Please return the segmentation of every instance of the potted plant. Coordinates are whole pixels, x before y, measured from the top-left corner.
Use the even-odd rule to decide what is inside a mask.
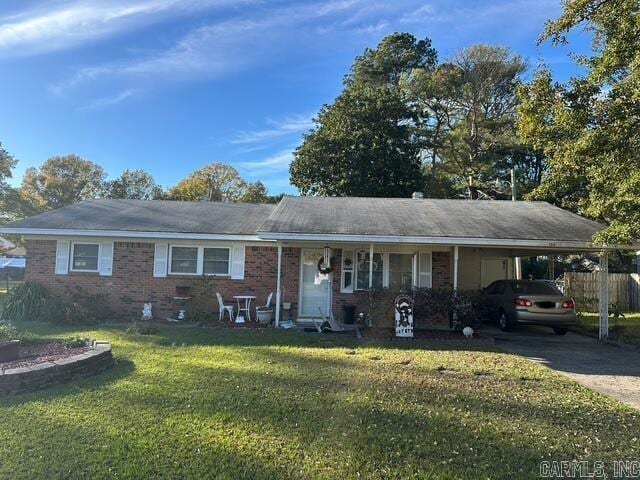
[[[271,323],[273,315],[273,310],[271,307],[261,306],[257,306],[256,309],[257,319],[260,324],[267,325]]]

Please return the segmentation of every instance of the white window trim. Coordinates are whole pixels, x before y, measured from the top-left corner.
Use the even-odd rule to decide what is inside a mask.
[[[353,291],[365,291],[369,288],[358,288],[357,276],[358,272],[358,265],[357,256],[360,251],[364,251],[367,255],[370,251],[362,248],[360,249],[354,249],[354,264],[353,273],[354,277],[353,282]],[[373,251],[374,254],[380,254],[382,259],[383,265],[383,269],[382,273],[383,277],[382,284],[382,288],[386,288],[388,285],[388,252]],[[387,284],[385,286],[385,279],[387,280]]]
[[[341,268],[340,285],[340,289],[341,293],[353,293],[355,288],[356,276],[355,277],[356,272],[355,268],[356,260],[355,255],[357,250],[343,248],[341,254]],[[352,277],[351,280],[351,287],[347,288],[344,287],[345,275],[346,271],[350,272]],[[345,261],[345,252],[351,257],[352,263],[350,268],[345,271],[344,259]]]
[[[228,251],[228,260],[227,265],[228,263],[227,273],[203,273],[204,276],[209,276],[216,277],[218,276],[223,277],[227,277],[231,276],[231,272],[233,259],[232,260],[233,250],[231,247],[225,246],[202,246],[202,266],[201,271],[204,272],[204,249],[224,249]]]
[[[382,256],[383,266],[383,279],[382,288],[389,288],[389,254],[411,255],[418,254],[418,267],[415,273],[417,278],[412,278],[412,285],[419,285],[420,270],[419,259],[419,254],[428,254],[431,256],[429,277],[431,285],[430,287],[420,287],[423,288],[432,288],[433,280],[433,251],[422,250],[417,252],[410,253],[406,251],[395,250],[387,251],[376,251],[374,248],[374,254],[379,254]],[[358,265],[357,256],[359,251],[362,251],[366,249],[353,249],[353,256],[354,263],[353,268],[353,292],[340,289],[342,293],[352,293],[358,291],[365,291],[369,289],[365,288],[357,288],[357,281]],[[343,285],[341,277],[341,287]],[[367,250],[365,253],[369,253]]]
[[[100,273],[100,260],[102,253],[102,245],[98,242],[76,241],[72,241],[70,246],[69,267],[69,271],[71,272]],[[98,247],[97,260],[97,264],[96,269],[78,269],[74,268],[74,260],[75,246],[76,244],[81,245],[94,245]]]
[[[231,277],[231,267],[233,260],[233,248],[227,245],[205,245],[207,246],[188,244],[169,244],[168,260],[167,271],[168,275],[181,276],[196,276],[219,277]],[[226,274],[218,273],[214,273],[204,274],[204,249],[210,249],[208,248],[225,249],[229,252],[228,268]],[[172,263],[173,249],[174,247],[183,248],[197,248],[196,267],[196,272],[172,272]]]

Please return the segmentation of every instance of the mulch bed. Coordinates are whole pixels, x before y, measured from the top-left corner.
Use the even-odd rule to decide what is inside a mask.
[[[62,343],[46,343],[34,345],[24,345],[20,347],[20,359],[9,362],[0,363],[0,371],[15,368],[30,366],[46,362],[50,362],[87,352],[91,349],[88,347],[66,348]]]
[[[468,339],[461,334],[456,332],[443,330],[414,330],[414,338],[395,337],[395,329],[391,328],[373,328],[364,330],[362,333],[364,340],[391,340],[403,342],[420,341],[461,345],[468,344],[480,344],[493,345],[495,342],[493,338],[478,333],[474,333],[473,337]]]

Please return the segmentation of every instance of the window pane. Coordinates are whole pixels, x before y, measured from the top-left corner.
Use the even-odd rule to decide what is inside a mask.
[[[348,290],[352,288],[352,272],[350,271],[346,271],[344,272],[343,273],[343,284],[342,288],[346,290]]]
[[[353,270],[354,266],[353,255],[353,251],[342,249],[342,284],[341,288],[345,291],[353,291]]]
[[[357,257],[357,266],[356,289],[369,289],[369,252],[359,251]],[[383,258],[381,253],[374,253],[373,258],[373,280],[372,284],[373,288],[382,288],[383,280]]]
[[[412,286],[412,260],[413,256],[410,254],[389,254],[389,288],[396,290],[410,290]]]
[[[528,282],[515,282],[511,283],[513,293],[521,294],[540,295],[558,295],[560,292],[550,284],[545,282],[538,282],[532,281]]]
[[[419,267],[418,286],[422,288],[432,288],[432,278],[431,273],[432,269],[431,262],[431,253],[419,253]]]
[[[98,270],[98,245],[82,244],[74,244],[73,253],[73,270]]]
[[[223,248],[204,248],[204,263],[203,270],[204,274],[221,274],[225,275],[229,273],[229,249]]]
[[[197,273],[197,254],[198,250],[197,247],[172,247],[171,266],[171,273]]]

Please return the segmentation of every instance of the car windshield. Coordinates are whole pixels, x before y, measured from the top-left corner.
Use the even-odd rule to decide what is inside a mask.
[[[519,294],[540,295],[560,295],[560,292],[550,284],[543,282],[513,282],[511,286],[513,293]]]

